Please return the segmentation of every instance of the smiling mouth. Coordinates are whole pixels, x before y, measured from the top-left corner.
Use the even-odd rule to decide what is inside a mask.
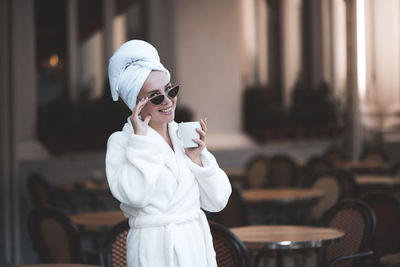
[[[159,112],[164,113],[168,113],[172,111],[172,107],[167,108],[162,110],[159,110]]]

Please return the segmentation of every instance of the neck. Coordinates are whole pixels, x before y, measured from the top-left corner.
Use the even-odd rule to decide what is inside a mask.
[[[167,140],[169,136],[168,131],[168,125],[167,123],[153,124],[150,121],[149,125],[156,131],[165,139]]]

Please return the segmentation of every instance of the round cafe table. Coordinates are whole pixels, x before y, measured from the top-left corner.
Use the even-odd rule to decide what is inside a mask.
[[[72,222],[79,226],[82,230],[87,231],[100,231],[104,229],[104,228],[108,228],[113,226],[122,221],[127,219],[123,214],[122,210],[105,210],[103,211],[89,212],[73,214],[69,215]]]
[[[399,187],[400,185],[400,179],[396,178],[392,176],[372,175],[360,175],[356,177],[356,182],[362,187],[383,187],[392,188]]]
[[[324,196],[325,192],[319,189],[303,188],[258,188],[256,189],[251,189],[242,191],[243,197],[251,210],[255,212],[262,224],[303,224],[308,216],[310,207],[315,204]]]
[[[288,205],[299,204],[307,202],[313,202],[318,200],[324,196],[324,191],[319,189],[297,188],[266,188],[262,189],[251,189],[242,191],[243,196],[248,203],[260,203],[276,205]]]
[[[305,226],[287,225],[262,225],[260,226],[249,226],[233,228],[230,229],[246,246],[250,250],[260,251],[273,250],[277,252],[277,266],[282,266],[282,251],[286,250],[309,249],[317,249],[319,267],[322,261],[321,256],[321,248],[344,237],[344,232],[335,229],[329,228]]]

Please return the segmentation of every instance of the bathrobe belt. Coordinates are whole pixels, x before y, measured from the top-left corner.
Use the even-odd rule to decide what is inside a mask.
[[[149,215],[140,215],[129,220],[130,227],[138,229],[143,228],[166,226],[167,242],[168,248],[169,266],[172,267],[174,266],[175,259],[174,246],[174,236],[177,225],[182,224],[193,221],[199,220],[203,230],[203,235],[205,243],[205,247],[207,252],[207,258],[208,266],[213,266],[212,264],[213,260],[215,263],[215,254],[214,250],[212,246],[212,239],[209,233],[209,227],[208,222],[205,215],[203,211],[200,210],[198,211],[189,212],[181,214]]]

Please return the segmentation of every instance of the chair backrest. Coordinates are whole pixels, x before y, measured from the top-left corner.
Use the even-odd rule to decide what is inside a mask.
[[[324,191],[324,196],[314,205],[310,208],[311,217],[314,222],[318,222],[323,214],[341,200],[344,196],[344,184],[342,179],[338,172],[331,171],[329,172],[320,173],[314,176],[312,176],[309,182],[306,186],[315,189],[320,189]]]
[[[400,203],[398,199],[392,195],[386,194],[369,194],[364,196],[363,200],[371,207],[375,214],[376,218],[376,229],[373,241],[373,246],[374,250],[378,257],[388,254],[394,253],[400,251]]]
[[[227,204],[223,210],[215,214],[214,220],[228,228],[249,225],[250,221],[248,210],[244,199],[240,191],[236,187],[232,186],[232,192],[229,199]]]
[[[106,237],[102,246],[101,250],[100,261],[102,266],[113,267],[127,267],[127,262],[126,241],[128,233],[130,229],[128,222],[128,219],[119,223],[113,227],[107,232]]]
[[[82,263],[81,241],[79,232],[77,226],[71,222],[68,216],[64,213],[62,211],[47,207],[41,207],[33,210],[28,217],[28,230],[33,243],[34,247],[37,252],[42,263]]]
[[[249,266],[248,259],[248,254],[246,246],[240,241],[238,237],[234,234],[227,228],[222,225],[212,221],[209,221],[210,228],[211,234],[213,238],[213,244],[216,254],[217,266],[224,267],[242,267]]]
[[[339,257],[350,255],[361,252],[370,247],[370,243],[375,230],[376,221],[375,216],[371,208],[369,208],[367,204],[361,201],[353,199],[347,199],[338,203],[324,214],[322,221],[322,225],[343,231],[345,235],[343,239],[336,243],[329,244],[325,249],[324,253],[326,261],[330,262]],[[352,260],[347,260],[335,265],[341,267],[348,266],[352,266]]]
[[[35,206],[36,207],[40,207],[45,206],[50,207],[54,207],[55,201],[54,196],[52,192],[51,186],[43,176],[38,173],[31,173],[28,178],[27,183],[28,187],[28,191]]]
[[[360,157],[360,161],[361,161],[366,165],[372,168],[374,168],[383,167],[387,162],[388,164],[389,159],[386,153],[383,149],[379,148],[366,148],[363,152]]]
[[[316,175],[320,173],[326,172],[332,170],[333,168],[332,164],[325,158],[320,156],[314,156],[310,158],[309,159],[304,167],[305,173],[305,175],[311,176]]]
[[[290,156],[281,154],[282,155],[275,155],[270,159],[269,164],[269,169],[267,177],[268,185],[270,187],[292,187],[296,184],[297,166],[294,161]]]
[[[39,173],[34,172],[29,175],[27,181],[28,191],[35,207],[51,207],[62,210],[68,212],[75,212],[76,210],[75,206],[71,200],[66,192],[53,186]]]
[[[336,167],[340,167],[346,159],[344,151],[338,146],[333,146],[329,148],[324,152],[323,157],[328,160],[331,164],[331,165]]]
[[[243,187],[247,188],[258,187],[264,187],[266,186],[266,182],[268,170],[268,158],[264,155],[257,155],[252,158],[246,163],[246,175],[244,183]]]
[[[390,175],[394,176],[396,178],[400,179],[400,161],[398,161],[391,165],[391,166],[389,171]]]

